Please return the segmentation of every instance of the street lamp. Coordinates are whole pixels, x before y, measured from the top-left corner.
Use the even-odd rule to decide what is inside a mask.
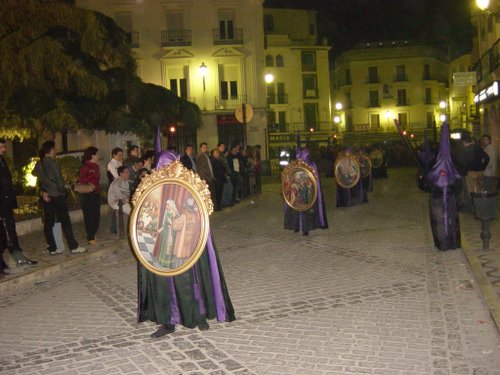
[[[203,61],[199,68],[200,75],[202,76],[203,84],[203,91],[207,90],[206,89],[205,81],[205,77],[208,71],[208,68]]]
[[[341,102],[337,102],[335,105],[336,110],[338,111],[342,110],[343,106]]]
[[[478,8],[482,11],[485,11],[489,6],[489,0],[476,0],[476,4]]]
[[[264,78],[266,83],[269,84],[273,82],[274,80],[274,75],[270,73],[266,73],[268,74],[265,74]]]

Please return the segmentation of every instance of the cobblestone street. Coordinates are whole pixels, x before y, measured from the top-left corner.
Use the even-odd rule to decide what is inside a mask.
[[[136,324],[136,262],[126,242],[105,238],[109,226],[106,222],[100,228],[101,248],[110,250],[48,276],[46,280],[3,292],[0,298],[0,374],[151,374],[318,375],[322,374],[437,375],[459,374],[482,375],[500,375],[500,335],[491,317],[476,279],[462,250],[439,252],[434,248],[428,215],[428,196],[416,188],[414,169],[389,170],[389,179],[374,179],[374,188],[366,205],[336,209],[334,179],[322,179],[330,229],[312,231],[309,236],[283,230],[282,202],[278,178],[265,185],[261,196],[212,215],[211,225],[238,320],[231,323],[210,322],[210,329],[204,332],[179,327],[175,333],[158,339],[148,337],[157,327],[152,323]],[[31,249],[45,248],[40,232],[20,237],[24,247]],[[463,230],[463,236],[471,236],[469,243],[477,242],[479,224],[468,217],[462,224],[475,225],[474,229]],[[83,240],[82,223],[74,223],[78,238]],[[493,238],[500,235],[492,230]]]

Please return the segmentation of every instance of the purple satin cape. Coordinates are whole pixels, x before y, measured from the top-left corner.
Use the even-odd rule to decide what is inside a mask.
[[[460,179],[460,175],[452,162],[450,150],[449,131],[448,124],[444,123],[442,127],[439,151],[436,163],[435,164],[430,171],[428,176],[431,183],[436,186],[443,188],[452,184],[458,179]]]
[[[319,218],[319,222],[321,226],[325,225],[323,205],[323,197],[321,189],[321,185],[318,170],[316,164],[310,159],[309,152],[307,148],[299,148],[297,151],[297,158],[305,162],[312,167],[315,172],[317,185],[317,198]],[[303,220],[300,220],[301,225]]]
[[[207,242],[205,249],[207,252],[208,262],[209,266],[216,309],[217,320],[221,322],[226,320],[226,314],[227,312],[223,294],[218,265],[211,233],[209,230]],[[182,323],[181,320],[176,295],[173,277],[167,277],[167,281],[169,286],[171,309],[171,324],[178,324]],[[193,288],[195,297],[199,305],[200,313],[203,314],[206,312],[206,306],[201,292],[198,268],[199,268],[198,264],[195,264],[190,272],[193,272],[194,282]],[[175,160],[179,160],[179,155],[172,151],[164,151],[159,154],[158,161],[156,169],[166,166]]]

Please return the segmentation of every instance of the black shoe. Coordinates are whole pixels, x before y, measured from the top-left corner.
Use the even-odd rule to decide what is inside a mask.
[[[25,257],[25,259],[21,259],[16,262],[16,263],[18,267],[26,265],[36,265],[38,262],[34,260],[31,260]]]
[[[175,332],[175,325],[169,324],[167,325],[161,325],[159,329],[150,336],[152,338],[158,338],[171,333]]]
[[[200,331],[204,331],[209,330],[209,324],[206,322],[202,323],[201,322],[198,326],[198,327]]]

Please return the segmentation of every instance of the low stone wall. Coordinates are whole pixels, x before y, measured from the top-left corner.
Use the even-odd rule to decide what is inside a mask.
[[[16,222],[16,231],[19,236],[31,233],[37,231],[43,231],[43,225],[42,218],[40,217],[34,219]],[[69,212],[72,223],[80,222],[83,221],[83,214],[81,209],[77,210]],[[101,204],[101,215],[108,213],[112,209],[106,204]]]

